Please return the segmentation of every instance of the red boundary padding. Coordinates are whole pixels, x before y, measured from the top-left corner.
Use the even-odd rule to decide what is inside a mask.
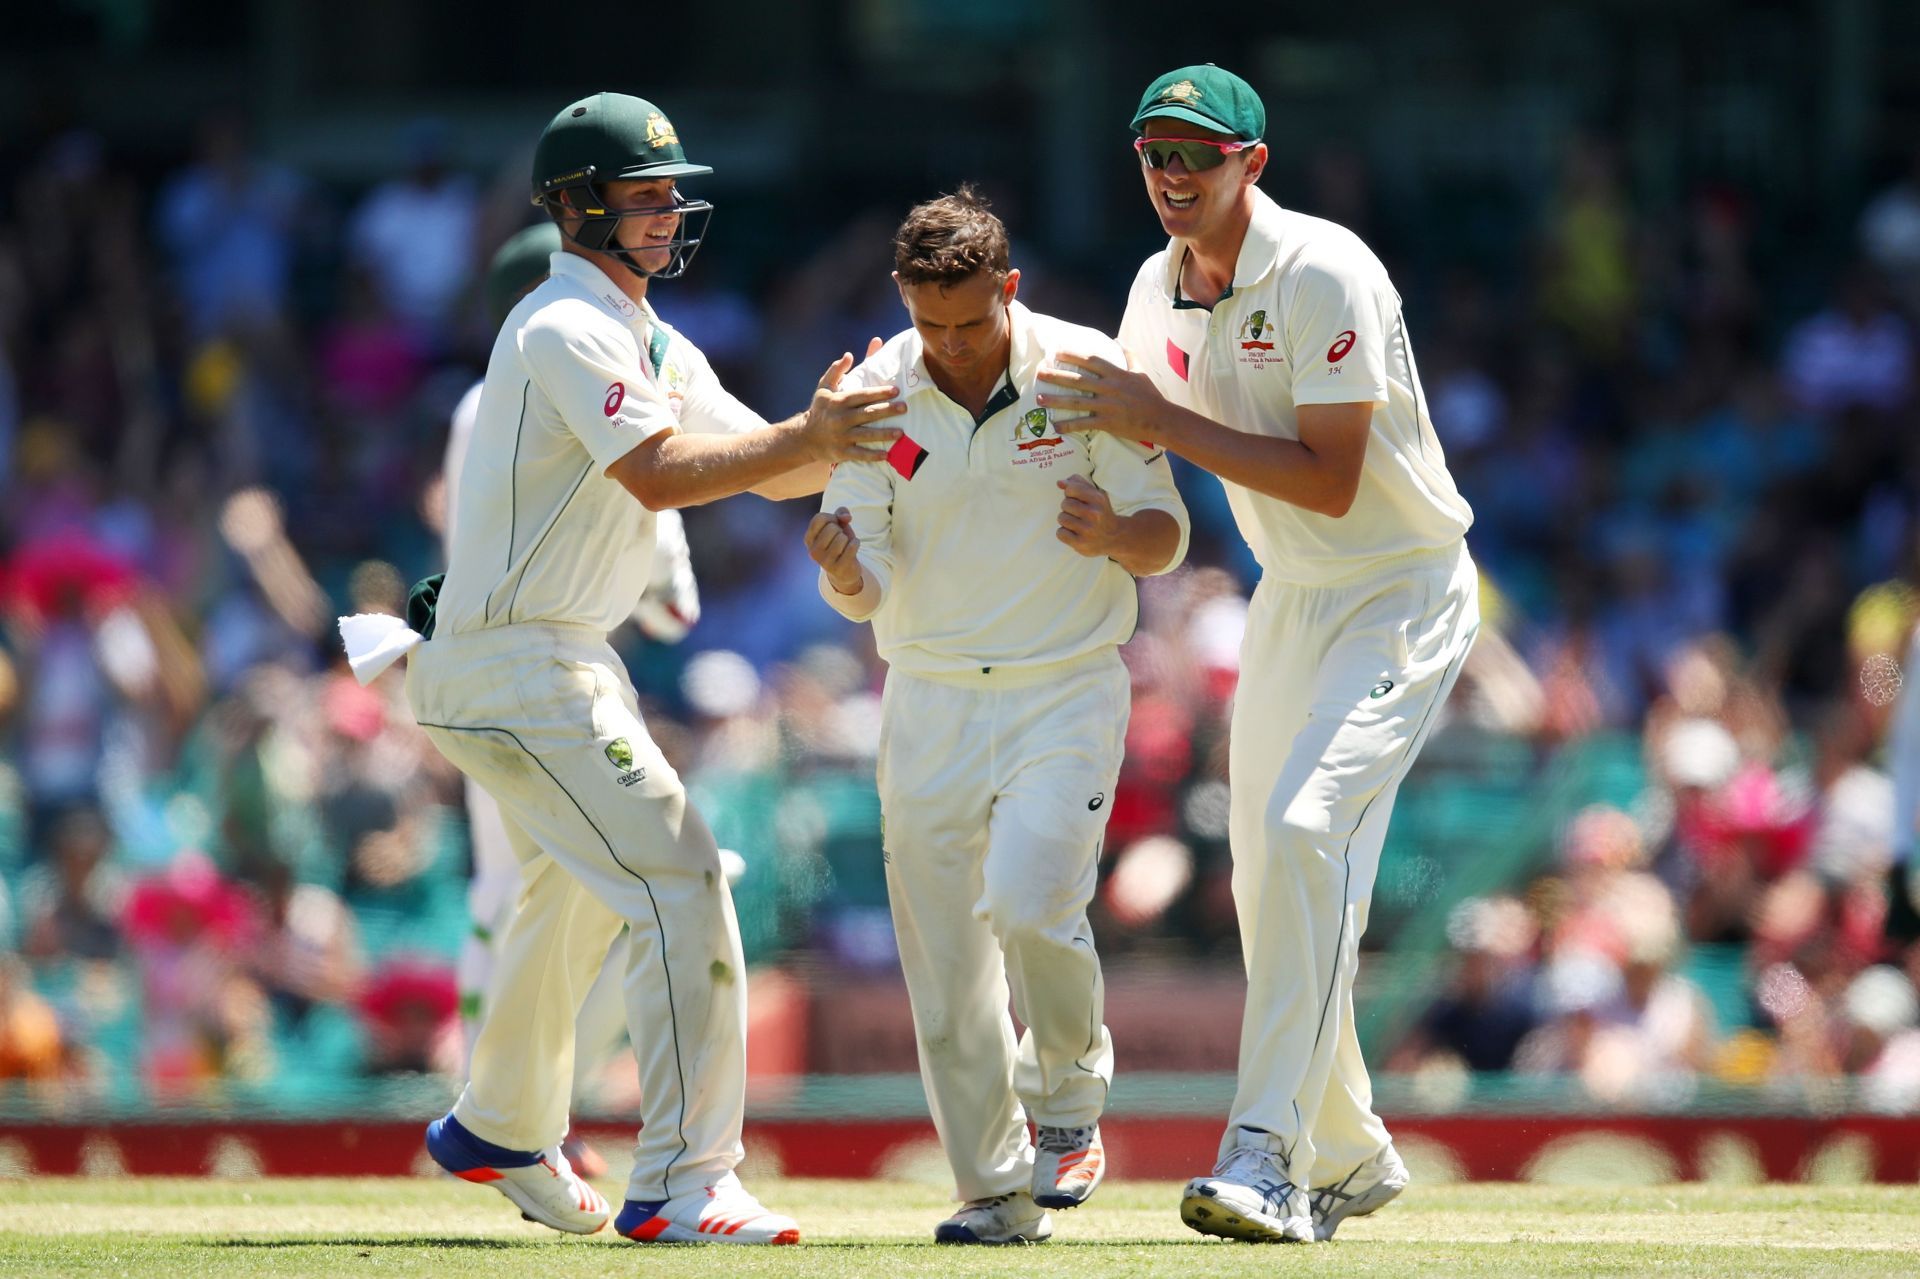
[[[1841,1116],[1832,1118],[1627,1116],[1597,1117],[1477,1115],[1388,1119],[1395,1136],[1432,1142],[1451,1153],[1465,1175],[1475,1180],[1520,1181],[1532,1160],[1552,1141],[1596,1133],[1637,1140],[1665,1155],[1682,1179],[1698,1178],[1708,1144],[1731,1137],[1746,1144],[1770,1180],[1799,1181],[1813,1158],[1838,1138],[1858,1139],[1871,1154],[1870,1174],[1876,1181],[1911,1184],[1920,1179],[1920,1117]],[[59,1124],[0,1122],[0,1138],[39,1173],[61,1176],[119,1166],[132,1175],[203,1176],[221,1153],[238,1153],[267,1176],[389,1176],[417,1171],[426,1116],[418,1122],[238,1122]],[[891,1160],[936,1140],[926,1121],[766,1120],[748,1124],[747,1148],[776,1158],[787,1176],[866,1178],[881,1175]],[[1101,1125],[1112,1171],[1136,1179],[1184,1179],[1213,1165],[1220,1123],[1206,1118],[1112,1116]],[[576,1129],[611,1153],[625,1149],[632,1127],[603,1119],[581,1122]]]

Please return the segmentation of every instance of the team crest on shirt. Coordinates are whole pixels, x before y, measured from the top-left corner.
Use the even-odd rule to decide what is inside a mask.
[[[621,786],[630,786],[646,780],[647,772],[645,767],[635,767],[632,745],[627,738],[621,737],[609,742],[603,750],[607,758],[621,774],[617,780]]]
[[[1016,418],[1013,434],[1014,451],[1013,466],[1039,465],[1044,470],[1059,458],[1072,455],[1073,451],[1052,420],[1051,412],[1043,406],[1035,406]]]
[[[1270,321],[1266,309],[1252,311],[1240,325],[1237,361],[1244,366],[1263,367],[1285,364],[1285,356],[1276,350],[1277,326]]]
[[[668,362],[663,367],[661,376],[670,411],[676,422],[680,419],[683,411],[685,396],[686,375],[680,366],[672,362]]]

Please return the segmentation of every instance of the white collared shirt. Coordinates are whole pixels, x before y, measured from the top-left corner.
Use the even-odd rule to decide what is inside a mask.
[[[764,419],[726,392],[698,349],[659,320],[650,306],[634,304],[605,274],[578,254],[555,252],[548,277],[513,309],[496,338],[474,420],[472,440],[452,501],[449,568],[436,611],[435,634],[453,634],[521,622],[566,622],[610,630],[628,617],[650,577],[656,518],[604,471],[634,447],[665,430],[738,435],[765,426]],[[652,351],[661,348],[657,375]]]
[[[936,387],[925,366],[923,340],[909,328],[849,375],[845,386],[894,385],[908,407],[893,423],[905,432],[884,465],[837,466],[823,496],[822,510],[848,507],[861,544],[860,561],[879,588],[878,602],[862,614],[821,575],[821,594],[834,608],[856,621],[872,619],[878,653],[895,669],[929,677],[971,670],[1036,666],[1075,658],[1129,640],[1137,622],[1137,594],[1132,575],[1111,559],[1081,557],[1056,537],[1063,494],[1056,482],[1078,473],[1108,493],[1117,514],[1157,508],[1170,514],[1181,528],[1178,548],[1161,573],[1179,565],[1186,553],[1189,522],[1164,454],[1097,432],[1076,432],[1035,401],[1038,369],[1060,351],[1124,359],[1112,338],[1038,314],[1012,303],[1009,372],[981,422]]]
[[[1237,523],[1267,578],[1314,586],[1356,576],[1383,559],[1456,544],[1472,523],[1472,512],[1451,478],[1422,393],[1398,294],[1377,258],[1356,235],[1334,223],[1283,209],[1256,189],[1256,205],[1229,291],[1210,311],[1180,298],[1178,242],[1145,261],[1132,286],[1119,338],[1167,399],[1232,428],[1261,435],[1298,440],[1296,405],[1370,402],[1375,406],[1359,489],[1350,512],[1337,519],[1223,482]]]

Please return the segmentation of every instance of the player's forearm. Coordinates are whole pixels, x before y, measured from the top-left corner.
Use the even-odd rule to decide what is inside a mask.
[[[639,487],[629,484],[644,505],[653,510],[674,509],[707,503],[763,486],[809,462],[805,441],[794,423],[784,422],[742,435],[732,436],[675,433],[659,443]]]
[[[849,591],[841,588],[849,583],[838,582],[823,570],[821,576],[821,594],[831,607],[852,621],[861,622],[868,620],[878,609],[882,598],[882,588],[875,575],[867,571],[863,564],[857,567],[860,575],[859,587]]]
[[[1114,544],[1107,555],[1136,577],[1150,576],[1167,570],[1180,545],[1181,533],[1178,521],[1167,511],[1151,508],[1118,517],[1120,527]]]
[[[1154,442],[1222,478],[1262,494],[1338,519],[1345,514],[1353,502],[1352,478],[1298,441],[1255,435],[1223,425],[1190,410],[1168,404],[1165,415],[1154,424]]]
[[[775,477],[767,482],[753,486],[749,491],[763,498],[776,501],[815,495],[823,491],[832,470],[832,464],[824,462],[810,462]]]

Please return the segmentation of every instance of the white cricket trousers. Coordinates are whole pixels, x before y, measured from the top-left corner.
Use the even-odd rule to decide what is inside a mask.
[[[1028,1188],[1035,1157],[1026,1122],[1073,1128],[1098,1121],[1113,1075],[1113,1048],[1104,1020],[1104,988],[1086,911],[1096,886],[1100,844],[1119,767],[1130,703],[1130,677],[1110,647],[1078,659],[1038,668],[969,673],[935,680],[893,672],[886,681],[877,775],[892,914],[915,1023],[920,1065],[930,1110],[963,1201]],[[1009,999],[1025,1030],[1017,1042],[1008,1013]]]
[[[472,868],[467,897],[471,926],[455,963],[466,1061],[470,1063],[507,929],[520,900],[521,870],[497,802],[469,775],[464,782]],[[616,938],[576,1020],[575,1094],[625,1046],[627,1033],[624,991],[626,962],[624,938]]]
[[[1239,1054],[1237,1094],[1220,1152],[1255,1145],[1281,1155],[1301,1187],[1334,1184],[1388,1144],[1387,1130],[1371,1107],[1372,1091],[1353,1022],[1352,986],[1388,821],[1398,789],[1465,662],[1479,623],[1477,573],[1463,542],[1452,548],[1397,558],[1347,582],[1309,588],[1264,580],[1251,600],[1231,725],[1230,751],[1232,883],[1248,980]]]
[[[739,1162],[745,1075],[745,970],[735,915],[714,839],[643,726],[627,672],[598,630],[563,624],[522,624],[433,639],[411,653],[406,687],[414,714],[441,752],[496,799],[521,872],[520,904],[508,925],[456,1118],[483,1140],[518,1150],[545,1149],[566,1133],[575,1055],[575,1018],[623,923],[630,929],[624,986],[628,1024],[639,1067],[643,1114],[627,1197],[652,1201],[710,1186]]]

